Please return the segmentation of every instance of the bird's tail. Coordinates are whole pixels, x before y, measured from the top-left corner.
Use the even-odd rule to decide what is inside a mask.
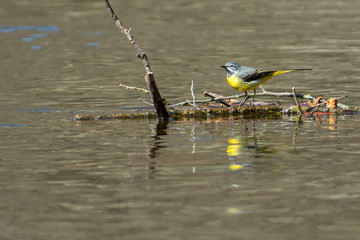
[[[300,71],[311,70],[313,69],[292,69],[288,70],[280,70],[276,71],[273,75],[274,76],[281,74],[295,71]]]

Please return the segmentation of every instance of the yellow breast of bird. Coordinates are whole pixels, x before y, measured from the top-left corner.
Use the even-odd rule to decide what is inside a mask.
[[[243,81],[240,77],[239,79],[235,73],[234,75],[230,76],[227,77],[227,80],[230,86],[240,91],[248,91],[256,89],[263,81],[261,81],[261,79],[248,82]]]

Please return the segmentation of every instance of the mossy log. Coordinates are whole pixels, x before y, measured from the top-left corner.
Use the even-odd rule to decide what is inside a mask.
[[[283,105],[276,102],[272,102],[270,103],[255,103],[255,109],[253,110],[250,105],[240,106],[224,107],[220,104],[204,105],[197,105],[199,108],[189,107],[187,106],[175,108],[169,108],[168,111],[171,119],[178,120],[191,118],[200,119],[198,120],[213,118],[221,118],[233,116],[264,116],[269,115],[273,116],[296,115],[299,113],[298,106],[293,104]],[[155,119],[158,117],[155,111],[151,109],[145,109],[141,112],[124,111],[123,113],[102,115],[77,115],[72,119],[76,121],[97,120],[136,119]],[[358,114],[360,111],[360,107],[351,107],[348,109],[343,109],[339,107],[335,108],[328,108],[325,106],[320,106],[314,111],[313,107],[306,103],[301,103],[300,106],[306,116],[311,116],[319,114],[334,114],[345,115]]]

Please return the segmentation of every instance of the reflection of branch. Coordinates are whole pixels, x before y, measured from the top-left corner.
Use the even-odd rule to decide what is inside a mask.
[[[167,131],[168,120],[166,119],[157,119],[155,123],[155,125],[153,129],[153,133],[147,147],[146,157],[149,159],[147,164],[148,176],[150,178],[152,174],[152,173],[156,171],[156,161],[150,160],[151,159],[156,157],[157,153],[158,150],[164,146],[160,146],[161,141],[159,140],[161,140],[160,136],[165,135],[167,135],[166,129]]]
[[[131,42],[138,52],[138,56],[142,61],[144,65],[147,75],[146,73],[145,80],[147,85],[157,114],[159,118],[168,118],[169,116],[164,103],[156,85],[153,73],[151,70],[149,62],[147,56],[143,50],[140,46],[134,39],[131,33],[131,27],[130,29],[126,29],[111,7],[108,0],[104,0],[109,13],[115,22],[117,27],[125,34],[130,42]]]
[[[159,144],[159,142],[160,136],[165,135],[167,135],[167,129],[168,121],[163,119],[159,119],[155,122],[155,126],[153,129],[153,133],[151,146],[148,147],[146,156],[148,157],[146,158],[154,158],[156,155],[156,151],[161,147]]]
[[[298,132],[298,130],[300,126],[302,123],[302,121],[296,121],[295,126],[293,133],[292,139],[293,149],[295,152],[296,148],[296,140]]]

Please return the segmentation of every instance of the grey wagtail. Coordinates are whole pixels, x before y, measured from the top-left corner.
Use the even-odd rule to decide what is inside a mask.
[[[264,83],[271,78],[277,75],[289,72],[303,70],[313,70],[311,69],[302,69],[280,70],[261,70],[250,67],[245,66],[241,66],[234,62],[229,62],[222,66],[226,70],[227,74],[227,80],[230,86],[240,91],[245,91],[245,98],[241,101],[240,106],[242,106],[248,99],[247,91],[253,90],[254,92],[253,98],[252,109],[254,106],[254,101],[256,93],[256,88],[260,85]]]

